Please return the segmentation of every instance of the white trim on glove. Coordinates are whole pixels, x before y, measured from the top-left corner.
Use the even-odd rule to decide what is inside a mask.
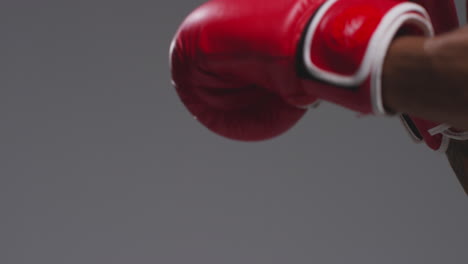
[[[391,42],[403,24],[407,23],[416,25],[423,31],[426,36],[433,36],[434,32],[429,16],[425,9],[417,4],[405,2],[397,5],[390,10],[381,20],[370,40],[365,53],[362,63],[355,73],[351,75],[345,75],[325,70],[320,68],[311,61],[311,47],[315,33],[323,18],[327,12],[336,2],[346,0],[328,0],[317,12],[307,30],[305,38],[305,43],[303,53],[303,59],[309,73],[313,76],[321,80],[340,86],[357,86],[362,84],[371,75],[371,102],[374,114],[379,114],[384,115],[388,114],[383,105],[381,83],[381,78],[384,59]]]

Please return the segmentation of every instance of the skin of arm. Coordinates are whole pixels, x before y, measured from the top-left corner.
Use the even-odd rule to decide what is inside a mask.
[[[452,140],[446,152],[447,158],[451,166],[463,188],[466,194],[468,195],[468,141],[462,141]]]
[[[464,27],[454,31],[431,38],[421,37],[400,37],[394,40],[388,51],[384,64],[382,76],[383,98],[384,104],[389,111],[399,113],[405,113],[428,120],[441,123],[446,123],[458,129],[468,129],[468,27]]]
[[[401,37],[394,40],[387,54],[383,69],[382,80],[384,105],[390,112],[399,113],[406,113],[431,121],[449,124],[456,128],[468,130],[468,26],[456,30],[433,38],[415,37]],[[446,153],[448,161],[467,195],[468,195],[468,141],[451,140],[450,144]]]

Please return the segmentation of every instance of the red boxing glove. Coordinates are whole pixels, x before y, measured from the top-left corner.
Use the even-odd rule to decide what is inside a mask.
[[[429,121],[403,114],[401,118],[405,126],[416,141],[424,141],[431,149],[443,152],[447,150],[451,139],[462,140],[468,140],[468,132],[461,131],[450,127],[449,125],[437,123]],[[413,0],[417,3],[424,7],[430,15],[433,27],[436,34],[441,34],[456,29],[459,25],[455,4],[452,0],[446,0],[442,1],[438,0]]]
[[[442,152],[446,152],[449,145],[451,139],[460,140],[468,140],[468,132],[454,129],[447,125],[433,122],[421,119],[414,117],[410,117],[406,114],[402,114],[401,118],[405,126],[408,130],[416,142],[424,141],[431,149]]]
[[[173,83],[183,103],[198,120],[214,132],[229,138],[243,140],[263,140],[279,135],[294,125],[305,112],[307,106],[314,105],[321,99],[335,103],[364,114],[386,114],[382,101],[380,77],[385,54],[393,38],[398,34],[433,35],[429,17],[421,6],[407,1],[391,0],[211,0],[192,12],[181,25],[171,45],[170,60]]]

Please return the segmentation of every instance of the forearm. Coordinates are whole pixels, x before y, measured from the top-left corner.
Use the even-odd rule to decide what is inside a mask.
[[[447,158],[451,166],[463,188],[466,194],[468,195],[468,141],[462,141],[452,140],[446,153],[447,154]]]
[[[385,107],[392,112],[399,112],[410,113],[419,112],[425,108],[426,103],[421,101],[421,95],[428,90],[431,83],[427,80],[427,76],[431,74],[430,59],[428,55],[423,48],[425,40],[423,37],[402,37],[393,41],[388,51],[384,64],[382,75],[383,99]]]
[[[446,45],[451,35],[430,39],[422,37],[402,37],[395,40],[392,44],[387,54],[382,74],[383,96],[384,105],[391,111],[406,113],[425,119],[437,122],[446,123],[461,129],[468,129],[468,103],[468,77],[468,64],[467,60],[458,59],[467,51],[461,51],[459,56],[451,45]]]

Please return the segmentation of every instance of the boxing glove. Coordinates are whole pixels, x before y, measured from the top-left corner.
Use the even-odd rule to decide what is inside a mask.
[[[211,0],[193,11],[183,22],[172,41],[170,52],[170,61],[173,84],[182,101],[195,118],[211,130],[228,138],[248,141],[268,139],[284,132],[294,125],[310,106],[314,106],[322,99],[364,114],[387,114],[382,102],[380,76],[385,55],[392,40],[397,36],[407,34],[432,36],[433,32],[429,16],[421,6],[407,1],[389,0]]]
[[[459,140],[468,140],[468,132],[466,131],[458,130],[447,125],[429,121],[415,117],[411,117],[405,114],[401,114],[401,119],[403,123],[410,133],[412,137],[416,142],[420,142],[424,141],[428,147],[434,150],[442,152],[446,152],[447,149],[452,139]]]
[[[447,150],[451,139],[462,140],[468,140],[468,132],[467,132],[453,128],[448,125],[429,121],[405,114],[400,115],[404,125],[408,130],[413,139],[417,142],[424,141],[431,149],[443,152]],[[455,29],[459,27],[459,23],[455,5],[452,0],[446,0],[442,1],[438,0],[413,0],[426,9],[431,19],[435,34],[441,34]]]

